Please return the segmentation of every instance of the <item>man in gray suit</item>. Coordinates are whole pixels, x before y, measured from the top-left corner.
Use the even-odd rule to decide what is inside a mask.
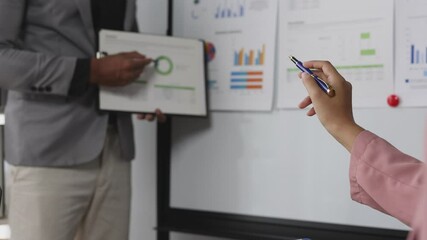
[[[11,202],[9,211],[12,239],[19,240],[128,239],[130,191],[130,160],[134,158],[134,142],[131,115],[124,113],[109,113],[98,110],[98,89],[99,85],[112,86],[123,86],[132,82],[141,74],[145,66],[151,63],[151,59],[137,52],[123,53],[98,59],[94,58],[97,47],[97,34],[100,28],[131,31],[136,31],[136,4],[134,0],[0,0],[0,87],[8,90],[6,113],[6,160],[12,165]],[[153,121],[154,115],[141,116]],[[158,117],[165,118],[158,110]]]

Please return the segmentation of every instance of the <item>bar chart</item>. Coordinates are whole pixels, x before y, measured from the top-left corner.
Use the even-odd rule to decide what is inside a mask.
[[[245,16],[246,14],[246,0],[224,0],[223,2],[218,5],[215,13],[215,17],[216,19],[235,18],[240,18]]]
[[[261,49],[257,50],[251,50],[247,51],[243,48],[238,51],[235,51],[234,56],[234,65],[237,66],[260,66],[264,65],[265,61],[265,57],[266,47],[264,44]]]
[[[410,63],[411,65],[422,64],[427,64],[427,47],[419,47],[414,44],[411,44],[410,47]]]
[[[233,90],[262,90],[263,88],[263,80],[264,82],[263,75],[263,71],[233,71],[232,73],[231,71],[230,89]]]

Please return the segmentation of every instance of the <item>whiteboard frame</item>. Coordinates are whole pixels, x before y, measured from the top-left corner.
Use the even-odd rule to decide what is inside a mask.
[[[407,231],[384,229],[380,228],[360,227],[347,225],[331,224],[287,219],[271,218],[246,215],[190,210],[175,208],[171,207],[171,160],[173,121],[173,117],[169,117],[165,123],[158,123],[157,128],[157,240],[170,240],[170,232],[176,232],[244,240],[290,240],[300,238],[309,237],[314,240],[358,240],[362,239],[367,240],[405,240],[408,233]],[[168,0],[168,26],[167,35],[172,35],[173,31],[173,0]]]

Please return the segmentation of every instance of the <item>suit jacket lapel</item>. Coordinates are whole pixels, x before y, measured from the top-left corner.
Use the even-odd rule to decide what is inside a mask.
[[[77,5],[81,15],[83,22],[91,43],[94,47],[96,46],[95,41],[95,35],[93,23],[91,5],[91,1],[89,0],[74,0]]]

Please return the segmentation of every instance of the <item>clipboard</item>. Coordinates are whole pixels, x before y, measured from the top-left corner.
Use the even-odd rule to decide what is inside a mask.
[[[99,45],[100,51],[110,55],[122,52],[126,52],[137,51],[153,59],[153,63],[147,66],[137,80],[127,86],[121,87],[100,87],[99,102],[99,106],[100,110],[140,113],[152,113],[158,108],[164,113],[170,115],[178,115],[204,117],[208,116],[207,81],[207,76],[205,54],[205,46],[203,41],[194,39],[189,39],[109,30],[101,30],[99,34]]]

